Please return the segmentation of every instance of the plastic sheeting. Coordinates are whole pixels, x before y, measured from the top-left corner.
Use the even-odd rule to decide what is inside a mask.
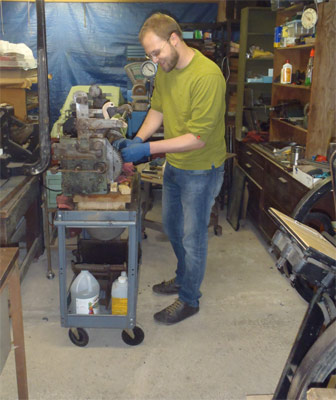
[[[54,77],[49,82],[51,123],[55,122],[59,116],[59,112],[72,86],[97,84],[106,85],[120,86],[125,99],[129,82],[123,67],[129,62],[126,58],[126,46],[139,44],[137,35],[145,19],[155,11],[168,13],[180,22],[215,22],[217,15],[217,4],[167,3],[45,3],[45,8],[47,39],[48,71]],[[15,43],[24,43],[31,48],[36,58],[37,39],[36,14],[35,3],[25,2],[4,2],[2,4],[2,17],[0,33],[0,39]]]

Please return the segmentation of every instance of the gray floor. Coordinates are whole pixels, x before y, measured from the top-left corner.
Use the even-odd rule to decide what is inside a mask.
[[[143,241],[143,260],[140,273],[137,315],[137,323],[145,331],[145,340],[140,346],[131,347],[121,340],[121,331],[116,329],[88,329],[90,341],[87,347],[80,348],[72,344],[68,337],[68,329],[60,327],[57,263],[57,247],[53,249],[52,259],[56,274],[55,280],[46,280],[47,259],[45,254],[32,264],[22,284],[25,339],[30,399],[143,399],[182,400],[215,399],[245,399],[248,394],[269,394],[273,393],[307,305],[276,269],[264,243],[248,221],[244,221],[239,231],[235,232],[225,220],[225,211],[221,211],[220,222],[223,228],[222,237],[214,236],[213,229],[209,228],[209,247],[208,266],[202,288],[203,295],[198,314],[176,325],[165,327],[154,322],[153,313],[170,304],[174,298],[154,295],[150,289],[153,284],[173,277],[175,260],[169,244],[163,235],[155,231],[147,229],[148,238]],[[0,398],[4,400],[17,398],[13,350],[0,377]]]

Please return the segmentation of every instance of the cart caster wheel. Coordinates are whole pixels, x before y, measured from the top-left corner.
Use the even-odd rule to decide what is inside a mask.
[[[222,234],[222,228],[219,224],[218,226],[215,226],[214,229],[214,234],[217,236],[221,236]]]
[[[89,337],[86,331],[82,328],[71,328],[73,329],[69,329],[69,337],[72,342],[76,345],[80,347],[83,347],[87,345],[89,341]]]
[[[147,235],[144,231],[142,235],[143,239],[147,239],[148,236]]]
[[[129,345],[134,346],[140,344],[144,339],[144,333],[142,329],[136,326],[133,330],[123,330],[121,335],[124,342]]]

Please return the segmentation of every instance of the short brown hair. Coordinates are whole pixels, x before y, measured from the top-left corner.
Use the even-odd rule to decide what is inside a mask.
[[[139,39],[142,44],[142,42],[144,37],[147,32],[152,32],[164,40],[168,40],[171,34],[176,33],[182,40],[182,31],[179,25],[173,18],[168,15],[160,13],[155,13],[148,18],[143,25],[139,33]]]

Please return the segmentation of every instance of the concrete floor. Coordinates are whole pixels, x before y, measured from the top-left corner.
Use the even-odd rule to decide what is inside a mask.
[[[272,394],[275,389],[306,308],[306,304],[296,292],[274,267],[274,260],[268,253],[265,244],[248,221],[244,221],[239,231],[234,231],[228,223],[223,210],[219,218],[224,231],[221,237],[214,236],[213,229],[209,228],[209,247],[208,266],[202,288],[203,295],[198,314],[176,325],[164,326],[154,322],[153,314],[171,303],[175,298],[153,295],[151,285],[174,276],[175,262],[170,245],[161,233],[147,229],[148,238],[142,242],[143,258],[140,274],[137,314],[137,324],[145,331],[145,339],[141,345],[132,347],[125,344],[121,338],[121,331],[116,329],[88,329],[90,341],[87,347],[81,348],[72,344],[68,337],[68,329],[60,326],[57,262],[58,257],[56,246],[52,252],[53,265],[56,275],[54,280],[46,280],[47,259],[45,254],[32,264],[22,284],[23,308],[27,365],[30,399],[56,400],[103,399],[132,400],[159,399],[166,400],[243,399],[252,394]],[[7,400],[17,398],[15,374],[14,355],[12,350],[0,378],[0,399]]]

